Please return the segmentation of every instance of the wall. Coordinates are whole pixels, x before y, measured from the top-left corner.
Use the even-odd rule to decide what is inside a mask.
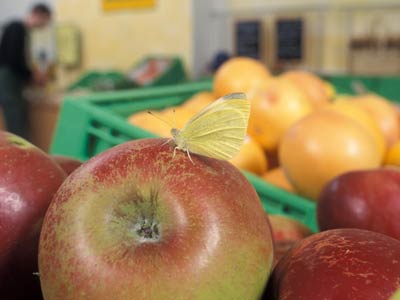
[[[116,11],[112,12],[104,12],[101,7],[101,0],[57,0],[56,7],[58,23],[68,23],[77,25],[81,32],[83,44],[82,63],[82,70],[117,68],[115,69],[127,70],[137,61],[149,54],[156,54],[179,55],[184,61],[187,67],[191,68],[192,54],[192,35],[191,0],[156,0],[156,7],[149,9]],[[65,81],[72,79],[71,75],[76,75],[76,72],[66,72],[62,75],[71,77]]]
[[[400,9],[398,0],[310,0],[306,1],[290,0],[279,1],[269,0],[229,0],[226,8],[215,12],[215,18],[225,19],[230,24],[225,29],[226,35],[233,36],[233,27],[235,20],[244,19],[259,18],[263,20],[265,41],[264,54],[264,61],[269,65],[274,65],[274,20],[280,16],[304,16],[306,21],[306,62],[299,66],[313,70],[334,73],[349,72],[348,42],[351,36],[363,34],[367,34],[375,18],[383,18],[389,31],[397,37],[400,33]],[[375,9],[365,9],[371,6],[397,6],[397,8]],[[347,6],[352,8],[351,12],[342,8]],[[310,12],[307,8],[317,10],[317,12]],[[233,45],[229,45],[232,52]],[[327,6],[331,9],[326,10]]]
[[[215,18],[213,15],[214,11],[222,10],[227,8],[227,0],[193,0],[193,66],[192,71],[194,77],[199,77],[203,75],[207,72],[207,67],[217,52],[222,51],[226,51],[231,52],[232,36],[227,33],[227,29],[230,24],[223,18]]]
[[[1,24],[7,21],[12,18],[21,18],[28,12],[30,8],[34,3],[39,2],[36,0],[0,0],[0,24]],[[49,6],[53,7],[56,1],[57,0],[43,0],[42,2],[49,4]]]

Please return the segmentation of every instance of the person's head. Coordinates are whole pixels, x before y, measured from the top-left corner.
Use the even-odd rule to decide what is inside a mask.
[[[51,9],[46,4],[42,3],[38,3],[34,5],[33,5],[28,16],[27,15],[26,22],[27,26],[31,28],[39,28],[44,27],[50,22],[51,18]]]

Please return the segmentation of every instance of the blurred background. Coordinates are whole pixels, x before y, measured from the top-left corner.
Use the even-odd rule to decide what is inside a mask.
[[[51,22],[43,28],[30,30],[29,56],[32,67],[46,74],[45,84],[31,85],[25,95],[29,101],[31,139],[42,148],[48,150],[61,101],[68,92],[85,93],[95,90],[100,91],[113,89],[132,88],[151,84],[158,80],[160,85],[210,77],[222,62],[233,56],[247,56],[260,60],[274,75],[289,69],[308,70],[320,75],[344,74],[359,75],[398,75],[400,71],[400,2],[396,0],[310,0],[306,1],[234,0],[48,0],[43,2],[52,10]],[[2,0],[0,4],[0,26],[4,28],[11,20],[24,18],[38,1],[30,0]],[[173,66],[174,70],[162,80],[159,75]]]

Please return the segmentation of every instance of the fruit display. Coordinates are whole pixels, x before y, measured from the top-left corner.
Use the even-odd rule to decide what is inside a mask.
[[[251,101],[251,116],[249,121],[248,132],[265,150],[272,150],[277,148],[281,138],[286,130],[297,121],[312,112],[312,106],[305,93],[289,80],[282,78],[275,78],[269,80],[268,84],[265,89],[248,93],[249,101]]]
[[[311,104],[316,108],[322,107],[330,103],[333,99],[335,94],[334,89],[323,80],[316,75],[310,72],[303,71],[297,70],[293,70],[282,73],[282,77],[287,79],[294,83],[299,89],[303,90]]]
[[[83,163],[82,161],[74,158],[61,155],[52,155],[53,160],[62,168],[67,175],[69,175]]]
[[[297,243],[277,264],[272,274],[263,299],[274,300],[388,300],[400,285],[400,241],[379,233],[357,229],[336,229],[315,234]]]
[[[342,98],[335,101],[330,105],[325,107],[325,109],[333,111],[348,117],[357,123],[357,124],[362,126],[364,130],[368,131],[375,141],[382,158],[383,159],[385,155],[387,150],[387,146],[385,137],[383,132],[374,118],[366,111],[360,107],[352,100],[347,100]]]
[[[251,110],[248,128],[248,136],[240,154],[230,162],[237,167],[259,176],[268,183],[296,194],[306,199],[316,201],[323,187],[333,178],[349,171],[363,170],[389,165],[399,165],[400,156],[395,143],[400,140],[399,132],[400,128],[398,109],[392,102],[378,95],[370,93],[356,96],[336,94],[334,86],[313,73],[297,70],[290,70],[277,75],[272,75],[265,65],[251,58],[235,57],[224,63],[217,71],[214,77],[211,90],[196,93],[180,105],[149,113],[145,111],[136,112],[128,117],[128,122],[161,137],[171,137],[171,127],[181,128],[193,115],[225,93],[234,92],[245,92],[251,105]]]
[[[400,166],[400,139],[389,148],[386,154],[384,161],[385,165]]]
[[[356,171],[346,173],[337,177],[327,184],[319,197],[317,213],[319,226],[320,230],[325,230],[337,228],[360,228],[382,233],[400,240],[400,223],[399,219],[400,211],[400,171],[386,168],[379,169]]]
[[[185,299],[246,300],[388,300],[398,299],[400,286],[400,135],[399,110],[394,103],[376,94],[368,93],[353,96],[337,94],[334,86],[316,74],[296,69],[273,75],[264,64],[251,58],[237,57],[225,62],[216,73],[212,82],[191,83],[156,90],[143,89],[137,93],[124,92],[114,99],[90,97],[83,99],[86,115],[92,113],[89,103],[97,101],[102,108],[111,110],[113,115],[106,115],[105,110],[92,109],[96,118],[85,123],[90,134],[75,155],[47,155],[19,137],[0,131],[0,300],[90,300],[94,299],[133,300]],[[217,113],[210,118],[209,110],[201,112],[208,105]],[[77,105],[68,107],[72,113],[79,111]],[[73,144],[67,136],[63,145]],[[222,97],[231,92],[239,94]]]
[[[388,102],[387,100],[380,96],[375,94],[368,94],[359,96],[353,98],[354,103],[369,113],[376,121],[385,137],[386,141],[388,147],[392,146],[399,138],[399,125],[398,114],[396,110],[395,106]]]
[[[279,261],[294,244],[303,239],[311,235],[312,231],[308,227],[301,223],[289,217],[282,215],[267,215],[271,226],[273,237],[274,242],[275,264]]]
[[[250,136],[246,136],[246,137],[239,153],[230,160],[231,163],[240,169],[248,171],[258,175],[262,175],[267,171],[268,167],[268,162],[267,157],[264,152],[262,147],[252,138]]]
[[[372,136],[358,124],[350,119],[340,114],[329,111],[321,110],[309,115],[295,124],[286,133],[282,140],[279,150],[279,156],[283,169],[297,191],[302,195],[310,199],[316,200],[320,192],[326,183],[336,176],[345,172],[353,170],[375,168],[380,165],[381,157],[379,150]]]
[[[256,299],[261,294],[270,272],[273,262],[272,234],[257,194],[251,185],[239,171],[228,162],[193,154],[190,161],[186,152],[177,151],[173,157],[174,143],[166,143],[167,139],[145,139],[125,143],[99,154],[69,176],[56,195],[45,217],[41,236],[39,254],[39,269],[44,298],[49,300],[66,299],[112,299],[117,300],[134,299]]]
[[[271,169],[266,172],[262,175],[263,180],[272,184],[273,185],[290,192],[295,193],[295,189],[294,188],[289,181],[284,173],[283,169],[280,167],[276,167],[278,168]]]
[[[271,76],[270,72],[264,64],[254,59],[246,57],[235,57],[222,64],[215,74],[213,84],[213,90],[216,97],[220,97],[230,93],[241,92],[247,93],[255,89],[262,89],[268,82]]]
[[[64,171],[45,153],[25,140],[12,134],[1,131],[0,136],[0,257],[0,298],[10,300],[35,299],[41,299],[39,278],[33,274],[38,272],[37,260],[39,236],[43,217],[55,193],[66,177]]]

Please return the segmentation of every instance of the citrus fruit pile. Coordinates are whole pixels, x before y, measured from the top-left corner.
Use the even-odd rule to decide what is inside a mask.
[[[132,124],[160,136],[169,137],[171,126],[166,124],[165,120],[180,128],[196,113],[213,101],[226,94],[237,92],[245,92],[251,104],[251,111],[248,129],[248,135],[238,155],[230,161],[237,167],[253,173],[279,187],[307,198],[315,200],[326,183],[335,177],[348,171],[374,168],[385,165],[400,165],[399,114],[395,105],[387,99],[372,93],[354,96],[346,95],[336,95],[335,88],[328,82],[310,72],[295,70],[287,71],[279,75],[272,75],[264,64],[251,58],[235,57],[224,63],[215,74],[212,91],[205,91],[196,94],[179,106],[167,108],[157,112],[158,119],[144,111],[133,114],[128,120]]]

